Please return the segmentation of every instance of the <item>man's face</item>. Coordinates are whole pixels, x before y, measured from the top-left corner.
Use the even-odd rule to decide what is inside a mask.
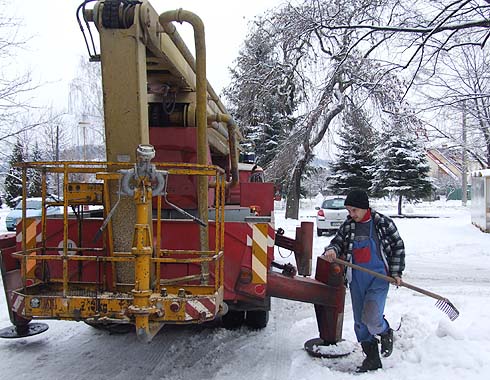
[[[350,206],[346,206],[346,208],[348,212],[352,219],[356,222],[360,222],[364,217],[367,212],[367,209],[363,209]]]

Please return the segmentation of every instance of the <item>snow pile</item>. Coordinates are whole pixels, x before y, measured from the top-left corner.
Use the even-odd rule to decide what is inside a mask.
[[[165,326],[149,345],[139,344],[134,335],[111,335],[77,322],[49,321],[50,329],[44,334],[20,340],[0,340],[0,374],[5,379],[105,379],[152,379],[279,380],[337,380],[360,379],[353,372],[364,357],[354,335],[350,298],[348,294],[346,300],[342,343],[352,348],[352,353],[344,358],[324,359],[311,357],[302,349],[305,341],[319,336],[313,305],[273,298],[269,324],[265,330],[251,331],[244,327],[233,331],[225,330],[217,324],[194,326]],[[405,288],[390,287],[385,316],[395,330],[394,353],[388,358],[382,358],[383,370],[360,375],[364,379],[389,380],[487,380],[490,372],[490,259],[490,237],[471,225],[469,210],[456,203],[439,201],[411,205],[414,214],[427,214],[438,218],[418,218],[394,219],[406,244],[406,269],[403,280],[448,298],[460,311],[460,317],[453,322],[435,306],[435,300]],[[284,209],[276,212],[276,227],[284,228],[286,236],[294,237],[296,227],[300,221],[314,221],[319,200],[313,199],[302,204],[299,221],[284,219]],[[0,293],[0,328],[10,326],[4,294]],[[314,237],[314,256],[319,256],[332,237]],[[387,215],[396,210],[396,202],[380,202],[376,208]],[[293,256],[282,258],[277,254],[278,262],[293,262]],[[290,253],[280,250],[283,257]]]

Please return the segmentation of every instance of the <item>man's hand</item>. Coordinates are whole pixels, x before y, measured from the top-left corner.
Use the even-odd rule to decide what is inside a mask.
[[[329,262],[333,262],[333,260],[337,257],[336,254],[335,250],[331,249],[324,251],[323,255],[326,259]]]
[[[401,286],[402,280],[403,279],[399,276],[393,276],[394,280],[396,281],[395,285],[398,287],[399,286]]]

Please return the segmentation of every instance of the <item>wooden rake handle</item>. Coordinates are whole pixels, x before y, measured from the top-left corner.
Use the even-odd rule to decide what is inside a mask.
[[[434,293],[429,291],[410,284],[403,281],[401,281],[400,285],[430,297],[437,299],[436,306],[437,307],[447,314],[449,318],[453,321],[459,316],[459,312],[455,306],[446,298]],[[396,285],[396,280],[392,277],[384,275],[368,269],[337,258],[335,258],[332,262],[350,267],[354,269],[368,273],[371,275],[384,280],[392,284]]]
[[[371,275],[377,277],[386,281],[396,286],[396,280],[392,277],[385,275],[360,266],[346,261],[341,259],[335,258],[332,262],[350,267],[356,270],[362,271]],[[444,301],[448,300],[446,298],[434,293],[408,283],[402,280],[399,286],[402,286],[438,300]]]

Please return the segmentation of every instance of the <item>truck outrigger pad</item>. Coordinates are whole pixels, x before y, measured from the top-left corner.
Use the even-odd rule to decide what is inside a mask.
[[[352,350],[345,346],[344,348],[342,344],[338,344],[342,342],[332,343],[328,343],[320,338],[313,338],[305,342],[304,348],[308,354],[314,357],[327,358],[337,358],[346,356],[350,354]]]
[[[15,326],[11,326],[0,330],[0,338],[6,338],[10,339],[23,338],[32,336],[37,335],[46,331],[50,327],[44,323],[35,323],[31,323],[24,325]]]

